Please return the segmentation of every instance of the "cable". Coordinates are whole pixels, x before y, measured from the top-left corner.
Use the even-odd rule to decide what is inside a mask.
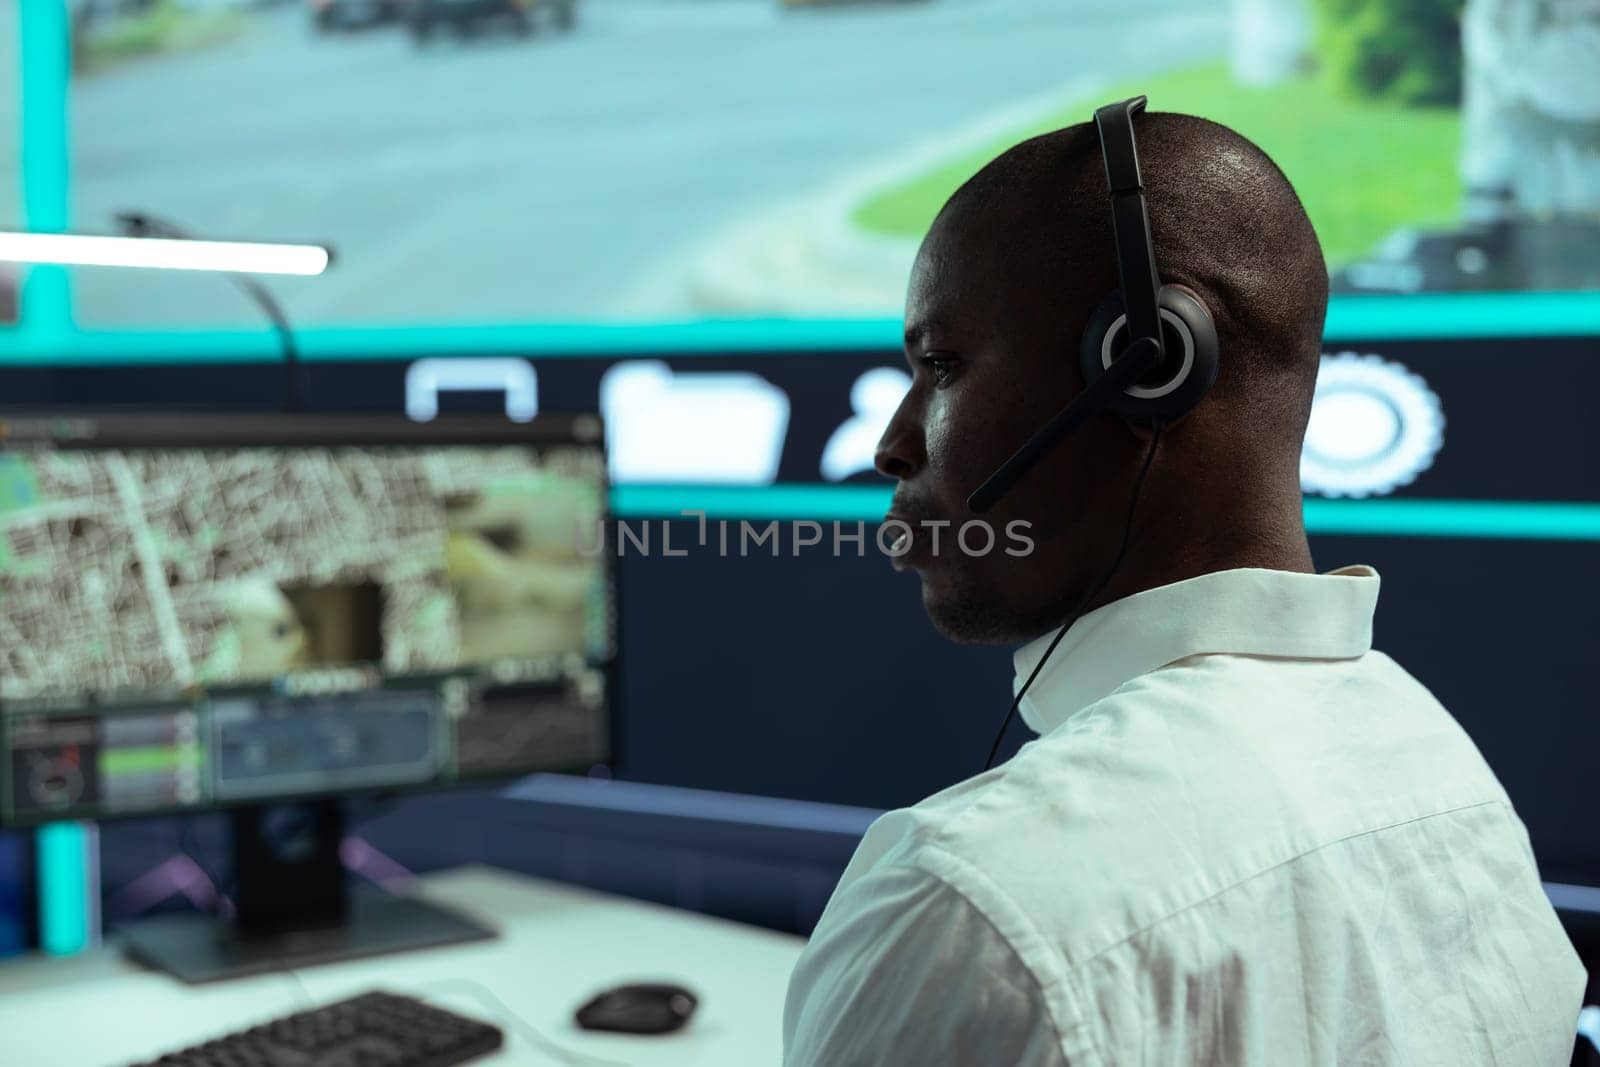
[[[545,1036],[515,1012],[489,988],[481,983],[470,979],[445,979],[414,988],[410,992],[419,995],[427,995],[430,991],[445,993],[453,989],[472,996],[497,1016],[497,1021],[510,1024],[524,1039],[561,1062],[579,1067],[629,1067],[620,1062],[569,1050]]]
[[[284,409],[292,414],[304,411],[304,393],[303,369],[292,328],[281,306],[266,287],[250,275],[227,271],[227,276],[240,286],[270,320],[279,339],[285,376],[284,383]],[[176,239],[187,239],[190,235],[181,228],[165,220],[144,212],[125,212],[116,214],[116,220],[130,236],[158,236]]]
[[[1150,446],[1135,482],[1117,555],[1106,572],[1075,605],[1024,683],[1019,689],[1006,714],[996,735],[982,770],[987,771],[992,767],[1005,733],[1022,700],[1048,660],[1071,626],[1076,622],[1086,605],[1101,592],[1122,563],[1128,547],[1134,517],[1144,482],[1159,444],[1163,426],[1158,420],[1154,425]]]

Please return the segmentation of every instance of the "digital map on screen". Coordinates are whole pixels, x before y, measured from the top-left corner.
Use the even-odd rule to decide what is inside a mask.
[[[373,664],[388,674],[441,671],[508,658],[606,654],[604,574],[596,552],[585,553],[582,533],[600,517],[604,464],[597,450],[477,446],[427,449],[280,448],[38,452],[0,455],[0,698],[244,683],[322,664]]]

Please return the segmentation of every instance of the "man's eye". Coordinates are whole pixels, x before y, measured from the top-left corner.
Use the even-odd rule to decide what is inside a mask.
[[[947,383],[954,374],[957,362],[954,357],[938,354],[934,354],[923,357],[921,361],[930,371],[936,384],[941,386]]]

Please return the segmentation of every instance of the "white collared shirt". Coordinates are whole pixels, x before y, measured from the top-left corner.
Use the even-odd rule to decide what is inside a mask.
[[[1039,735],[1005,764],[874,822],[850,863],[792,977],[785,1013],[785,1062],[793,1067],[1031,1065],[1567,1065],[1586,976],[1542,889],[1524,827],[1472,742],[1428,690],[1370,642],[1380,577],[1370,566],[1316,575],[1248,568],[1217,572],[1135,594],[1082,616],[1049,659],[1020,709]],[[1041,657],[1050,634],[1015,654],[1019,686]]]

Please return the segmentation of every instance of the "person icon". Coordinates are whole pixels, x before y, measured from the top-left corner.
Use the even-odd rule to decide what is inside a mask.
[[[874,453],[878,442],[898,406],[911,385],[911,379],[905,371],[891,367],[877,367],[864,372],[851,387],[852,415],[832,434],[825,447],[821,462],[821,475],[829,482],[843,481],[855,474],[873,469]]]

